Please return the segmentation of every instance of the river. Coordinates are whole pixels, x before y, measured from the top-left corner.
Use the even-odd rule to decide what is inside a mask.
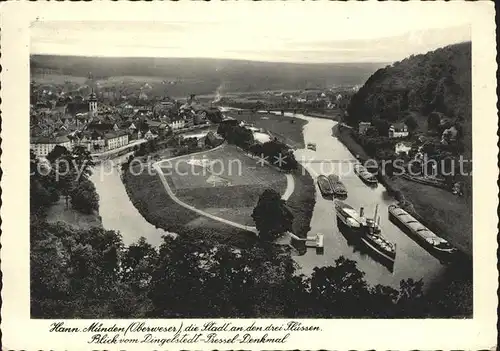
[[[342,175],[342,179],[348,190],[347,203],[357,209],[364,207],[366,215],[371,215],[378,203],[382,230],[385,237],[396,244],[397,250],[396,260],[392,269],[390,269],[365,252],[361,252],[349,245],[342,233],[338,230],[332,201],[323,198],[317,188],[316,195],[316,202],[311,223],[311,234],[324,233],[324,251],[321,255],[316,253],[315,249],[308,249],[306,254],[294,257],[301,267],[301,272],[308,275],[317,266],[333,265],[335,260],[342,255],[357,262],[360,269],[366,273],[365,278],[371,284],[381,284],[399,287],[399,280],[410,278],[419,279],[423,278],[425,283],[430,283],[444,274],[447,268],[388,220],[387,207],[394,201],[387,193],[385,188],[380,184],[375,188],[368,187],[352,172],[345,174],[349,163],[341,162],[356,159],[337,138],[332,136],[332,127],[337,123],[331,120],[309,117],[303,115],[284,113],[289,117],[293,116],[309,121],[304,127],[304,138],[306,143],[311,142],[316,144],[316,151],[301,149],[295,151],[297,160],[314,158],[315,162],[308,162],[307,166],[314,179],[317,174],[334,172]],[[157,229],[143,218],[130,200],[120,177],[119,166],[128,154],[112,161],[113,165],[109,162],[105,162],[95,167],[92,178],[100,198],[100,214],[105,228],[120,231],[125,245],[136,242],[140,236],[144,236],[150,244],[157,246],[162,243],[162,235],[169,234],[161,229]]]
[[[318,174],[328,174],[334,172],[340,176],[348,191],[348,196],[345,202],[358,210],[363,207],[367,216],[371,217],[378,203],[378,212],[383,235],[390,241],[396,244],[396,259],[392,269],[375,258],[368,252],[361,252],[349,245],[342,232],[338,229],[332,200],[324,199],[321,194],[316,183],[316,202],[310,226],[311,230],[309,234],[324,233],[324,250],[323,254],[317,254],[315,249],[309,249],[303,256],[294,256],[297,263],[302,267],[301,272],[307,275],[311,273],[314,267],[333,265],[335,260],[341,255],[357,262],[359,268],[366,273],[365,278],[369,284],[381,284],[398,287],[400,280],[410,278],[423,279],[426,286],[442,276],[446,270],[445,266],[421,247],[391,222],[388,218],[388,206],[396,201],[388,195],[384,186],[380,184],[375,188],[365,185],[352,170],[352,163],[347,162],[355,159],[348,149],[336,138],[332,134],[332,128],[338,123],[332,120],[309,117],[299,114],[285,113],[285,116],[305,119],[308,123],[304,127],[304,140],[306,144],[310,142],[316,144],[316,151],[301,149],[295,151],[296,160],[314,160],[314,162],[307,162],[303,165],[309,170],[315,181]]]
[[[142,236],[146,238],[147,242],[154,246],[159,246],[163,241],[162,236],[170,234],[162,229],[158,229],[145,220],[131,201],[126,191],[120,175],[120,164],[132,153],[129,153],[112,160],[102,162],[94,167],[91,179],[95,185],[100,198],[99,203],[99,212],[102,219],[103,228],[119,231],[122,236],[124,244],[127,246],[136,242]]]

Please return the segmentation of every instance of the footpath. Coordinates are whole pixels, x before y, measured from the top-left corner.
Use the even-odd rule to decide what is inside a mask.
[[[203,151],[187,155],[183,155],[159,161],[154,163],[153,167],[156,171],[167,193],[171,198],[175,202],[181,206],[200,215],[237,228],[258,234],[256,227],[243,225],[208,213],[184,202],[179,199],[172,190],[161,168],[161,164],[164,162],[169,162],[183,157],[209,153],[224,147],[225,143],[217,147],[207,151]],[[287,187],[282,197],[283,200],[286,200],[293,194],[295,185],[294,179],[292,175],[286,173]]]

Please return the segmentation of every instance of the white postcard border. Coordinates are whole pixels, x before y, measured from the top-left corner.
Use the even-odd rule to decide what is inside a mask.
[[[166,344],[163,349],[356,349],[469,349],[492,348],[496,343],[496,320],[498,272],[496,268],[498,188],[496,182],[498,177],[497,158],[496,62],[494,8],[492,2],[412,3],[347,3],[331,4],[320,2],[308,6],[334,6],[336,11],[344,11],[355,17],[357,11],[372,11],[373,16],[389,7],[403,7],[407,12],[426,7],[428,11],[442,11],[448,15],[467,16],[472,28],[473,72],[473,96],[474,222],[474,319],[465,320],[304,320],[304,323],[318,325],[324,330],[320,333],[294,332],[286,344],[204,345]],[[177,15],[186,10],[201,16],[219,11],[229,16],[232,6],[247,6],[250,13],[260,6],[306,6],[292,3],[263,4],[259,3],[149,3],[22,3],[14,2],[1,4],[1,58],[2,164],[2,237],[1,264],[3,276],[2,304],[2,343],[7,350],[113,349],[113,345],[90,345],[86,334],[66,333],[49,333],[50,320],[31,320],[29,308],[29,174],[28,170],[29,138],[28,128],[29,102],[28,90],[29,74],[29,25],[34,20],[109,20],[161,20],[173,15],[161,16],[167,11]],[[149,324],[159,326],[179,323],[173,320],[148,320]],[[145,345],[120,345],[115,349],[143,350]],[[73,326],[88,326],[92,321],[87,320],[67,321]],[[115,320],[116,324],[127,325],[133,320]],[[151,345],[150,349],[159,349],[158,345]],[[241,320],[234,323],[249,323]],[[185,320],[194,323],[199,320]]]

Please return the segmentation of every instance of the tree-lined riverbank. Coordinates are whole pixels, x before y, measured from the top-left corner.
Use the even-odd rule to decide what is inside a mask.
[[[441,189],[428,185],[418,183],[407,180],[400,177],[390,177],[386,175],[379,174],[378,177],[380,182],[386,186],[387,190],[423,223],[440,236],[448,240],[467,255],[472,257],[472,209],[466,198],[462,197],[458,197],[447,190]],[[351,130],[347,128],[341,128],[335,127],[332,131],[333,135],[341,141],[353,154],[358,156],[361,162],[365,162],[371,158],[359,143],[353,138]],[[462,230],[455,230],[458,226]]]

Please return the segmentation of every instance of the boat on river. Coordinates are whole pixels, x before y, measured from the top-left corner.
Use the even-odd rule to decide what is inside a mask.
[[[406,211],[396,205],[390,205],[388,209],[389,215],[389,219],[396,224],[400,225],[408,233],[419,243],[425,248],[433,253],[449,255],[456,253],[457,249],[451,246],[445,239],[441,238],[431,231],[412,216]]]
[[[327,177],[330,183],[332,189],[335,196],[343,198],[347,198],[347,190],[345,186],[341,180],[340,181],[340,177],[335,174],[331,174]]]
[[[316,144],[314,143],[308,143],[307,145],[307,149],[311,150],[316,151]]]
[[[363,208],[361,208],[359,213],[349,205],[339,200],[335,200],[335,208],[337,216],[337,220],[340,220],[343,225],[346,226],[353,238],[360,241],[368,248],[380,257],[388,260],[391,262],[395,262],[396,252],[396,245],[390,242],[382,236],[379,224],[380,220],[380,216],[378,219],[378,223],[376,222],[378,207],[376,208],[374,218],[367,218],[363,216]]]
[[[358,163],[354,165],[354,172],[366,183],[370,185],[376,185],[379,183],[378,182],[374,174],[370,172],[362,165]]]
[[[333,190],[330,183],[328,179],[325,175],[320,175],[317,177],[317,181],[319,189],[323,196],[332,196],[333,194]]]

